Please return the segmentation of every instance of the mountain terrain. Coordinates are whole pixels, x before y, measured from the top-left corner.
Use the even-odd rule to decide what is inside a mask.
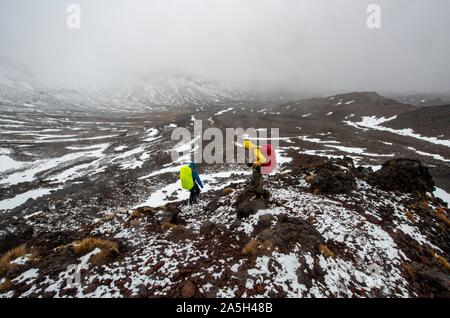
[[[0,87],[0,256],[0,297],[449,297],[449,263],[450,139],[448,105],[423,107],[384,97],[374,92],[357,92],[289,101],[257,97],[183,79],[152,85],[116,97],[97,92],[83,97],[77,92],[36,90],[32,85],[3,78]],[[264,177],[264,189],[254,189],[249,182],[251,171],[245,164],[198,164],[205,185],[198,204],[187,206],[188,192],[181,189],[178,179],[179,166],[190,160],[187,156],[173,163],[169,153],[178,143],[170,135],[177,126],[193,129],[194,119],[202,120],[203,128],[236,128],[279,129],[276,171]],[[81,284],[70,284],[79,273]],[[194,151],[194,143],[180,146]]]

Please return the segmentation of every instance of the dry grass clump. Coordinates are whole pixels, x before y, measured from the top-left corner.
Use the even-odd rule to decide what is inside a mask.
[[[0,285],[0,293],[5,293],[9,291],[13,286],[13,282],[12,284],[11,280],[7,279],[2,283]]]
[[[442,208],[437,208],[433,213],[436,218],[440,221],[444,223],[448,226],[450,226],[450,220],[448,219],[446,211]]]
[[[111,259],[119,254],[119,248],[117,243],[112,241],[96,238],[89,237],[80,241],[74,242],[72,247],[75,254],[80,255],[84,255],[98,248],[100,249],[100,252],[92,255],[89,260],[92,264],[97,265],[102,265],[106,263]]]
[[[144,217],[144,215],[140,212],[136,210],[133,210],[130,215],[131,220],[132,219],[135,219]]]
[[[334,257],[335,255],[326,245],[322,244],[320,244],[319,249],[321,253],[327,257]]]
[[[74,242],[73,245],[73,251],[78,255],[83,255],[94,250],[96,248],[105,249],[103,248],[109,249],[115,251],[119,254],[118,245],[118,244],[112,241],[102,239],[98,238],[89,237],[80,241]]]
[[[3,255],[0,259],[0,276],[4,276],[7,272],[14,269],[18,267],[18,265],[11,262],[18,258],[26,255],[31,254],[31,255],[30,259],[33,260],[37,258],[37,253],[28,249],[25,244],[16,247],[10,250]]]
[[[270,248],[270,243],[266,241],[264,242],[257,240],[250,240],[244,247],[241,252],[245,255],[255,255],[259,252],[263,250],[266,250]]]
[[[428,249],[429,254],[438,262],[441,266],[450,271],[450,263],[443,257],[437,254],[434,250],[430,249]]]
[[[132,219],[130,223],[131,226],[135,228],[139,228],[141,224],[140,220],[138,219]]]
[[[228,195],[234,192],[234,190],[232,189],[233,188],[227,187],[223,189],[223,193],[224,195]]]
[[[153,215],[158,212],[157,211],[156,209],[148,206],[142,206],[144,207],[139,207],[132,211],[131,213],[132,217],[134,214],[136,217],[140,217]]]
[[[131,211],[130,216],[131,219],[135,219],[142,218],[146,216],[150,216],[155,214],[156,212],[157,214],[157,210],[154,208],[146,206],[142,207],[140,207],[136,209]]]
[[[114,220],[115,216],[112,214],[108,214],[110,215],[107,215],[101,218],[101,222],[106,223],[104,222],[108,222]]]
[[[167,231],[174,228],[178,226],[178,225],[171,223],[167,222],[163,222],[165,223],[162,223],[161,228],[165,231]]]
[[[411,278],[414,278],[415,274],[414,275],[414,271],[411,265],[409,264],[403,264],[403,268],[408,276]]]
[[[142,207],[137,210],[144,215],[152,215],[156,213],[157,212],[156,209],[155,209],[151,207],[145,206],[146,207]]]
[[[428,201],[424,200],[420,201],[418,205],[420,207],[418,208],[426,209],[430,206],[429,205]]]
[[[309,175],[305,177],[305,181],[308,183],[312,183],[312,182],[316,176],[315,174],[310,174],[312,175]]]
[[[406,216],[410,221],[415,223],[416,220],[414,214],[410,211],[408,211],[404,214],[406,214]]]

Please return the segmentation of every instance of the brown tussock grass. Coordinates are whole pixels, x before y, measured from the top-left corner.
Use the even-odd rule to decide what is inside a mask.
[[[420,201],[420,202],[418,206],[423,209],[427,209],[429,206],[429,205],[428,201],[424,200]]]
[[[244,247],[241,252],[245,255],[255,255],[260,252],[260,251],[269,249],[270,247],[270,242],[264,241],[266,242],[264,242],[257,240],[250,240]]]
[[[16,247],[10,250],[3,255],[0,259],[0,276],[4,276],[7,272],[15,268],[19,265],[10,262],[14,260],[25,255],[29,254],[29,253],[25,244],[21,245]]]
[[[165,223],[162,223],[161,228],[165,231],[167,231],[174,228],[178,226],[178,225],[171,223],[167,222],[163,222]]]
[[[142,218],[144,215],[140,212],[136,210],[135,210],[131,212],[130,217],[132,219]]]
[[[450,227],[450,220],[448,219],[446,211],[442,208],[437,208],[433,213],[436,218],[440,221],[444,223],[448,226]]]
[[[328,247],[328,246],[324,244],[320,244],[319,249],[322,254],[327,257],[334,257],[335,255]]]
[[[151,207],[141,207],[140,209],[139,207],[139,212],[142,213],[142,214],[147,216],[155,214],[157,212],[156,209],[155,209]]]
[[[231,188],[227,187],[223,189],[223,193],[224,195],[228,195],[234,192],[235,191]]]
[[[450,263],[443,257],[437,254],[434,250],[430,249],[428,249],[429,254],[443,267],[449,271],[450,271]]]
[[[84,255],[92,251],[97,248],[101,250],[100,252],[91,256],[89,260],[92,264],[97,265],[102,265],[108,262],[108,260],[119,254],[119,248],[117,243],[112,241],[96,238],[89,237],[82,240],[73,243],[72,248],[75,254],[80,255]]]
[[[406,214],[406,216],[410,221],[415,223],[416,221],[414,214],[410,211],[408,211],[404,214]]]
[[[101,218],[101,222],[107,222],[111,221],[116,217],[112,214],[108,215],[107,215]]]
[[[315,174],[311,174],[313,175],[309,175],[305,177],[305,181],[308,183],[312,183],[312,182],[316,176]]]
[[[7,279],[1,284],[0,285],[0,293],[5,293],[9,291],[13,286],[13,282],[12,284],[11,280]]]

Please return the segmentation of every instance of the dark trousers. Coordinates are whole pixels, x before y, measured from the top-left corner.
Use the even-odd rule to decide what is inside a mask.
[[[194,203],[198,203],[197,199],[200,193],[200,189],[199,186],[195,183],[194,182],[194,186],[190,191],[189,204],[192,205]]]
[[[255,187],[262,186],[262,180],[261,167],[256,165],[253,165],[252,181],[252,185]]]

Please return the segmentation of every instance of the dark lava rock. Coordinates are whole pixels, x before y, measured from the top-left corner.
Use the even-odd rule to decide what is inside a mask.
[[[180,212],[180,210],[178,206],[174,204],[170,203],[167,203],[165,207],[165,211],[163,215],[162,222],[164,223],[168,223],[177,224],[177,218]]]
[[[274,220],[274,216],[271,214],[264,214],[266,215],[261,215],[258,220],[257,227],[266,228],[270,227],[271,226],[271,222]]]
[[[313,155],[301,154],[297,154],[299,155],[295,155],[293,159],[292,164],[296,169],[301,169],[299,170],[306,169],[314,169],[319,166],[324,164],[326,162],[324,158],[319,156]]]
[[[147,298],[149,296],[149,292],[147,288],[144,284],[142,284],[138,286],[138,292],[139,296],[143,298]]]
[[[25,243],[32,238],[33,234],[33,228],[30,226],[23,226],[25,227],[19,229],[18,228],[16,232],[13,232],[7,233],[1,237],[0,238],[0,255],[3,254],[9,250],[18,246],[24,243]]]
[[[173,241],[179,241],[187,239],[193,235],[192,230],[188,229],[184,226],[183,225],[179,225],[174,227],[170,230],[168,237],[170,239]]]
[[[371,174],[368,180],[369,184],[377,186],[385,190],[390,191],[411,192],[418,191],[423,193],[426,192],[433,192],[434,188],[434,182],[427,167],[423,166],[421,162],[418,160],[403,158],[398,159],[387,160],[383,165],[381,169]]]
[[[209,233],[214,229],[215,225],[215,223],[211,221],[207,220],[203,222],[200,227],[200,232],[201,234],[205,234]]]
[[[449,276],[439,271],[434,268],[424,268],[423,264],[415,263],[413,265],[415,282],[420,284],[435,296],[440,297],[446,298],[450,297],[450,281]]]
[[[332,163],[339,166],[345,167],[349,169],[351,169],[355,168],[354,163],[352,158],[344,156],[343,158],[331,158],[330,161]]]
[[[373,172],[374,171],[370,168],[364,167],[358,166],[360,167],[353,168],[351,171],[353,175],[357,178],[367,181],[370,176]]]
[[[310,183],[310,188],[314,193],[335,194],[349,193],[356,188],[356,182],[354,177],[349,170],[344,169],[331,163],[332,162],[328,162],[320,166],[315,169],[315,173],[309,181]]]
[[[249,200],[247,200],[239,204],[237,208],[237,217],[242,218],[247,217],[255,213],[259,210],[267,208],[267,205],[264,200],[260,199],[254,199],[256,198]]]
[[[249,184],[236,198],[235,206],[237,207],[237,214],[238,218],[248,217],[248,216],[257,212],[258,210],[267,208],[269,198],[271,197],[271,193],[267,190],[262,187],[262,185],[256,186]]]
[[[266,229],[258,234],[258,239],[270,242],[273,247],[277,247],[283,249],[289,249],[297,243],[301,244],[302,248],[313,251],[317,251],[320,244],[324,243],[324,239],[314,226],[299,217],[280,216],[278,221],[274,228]]]

